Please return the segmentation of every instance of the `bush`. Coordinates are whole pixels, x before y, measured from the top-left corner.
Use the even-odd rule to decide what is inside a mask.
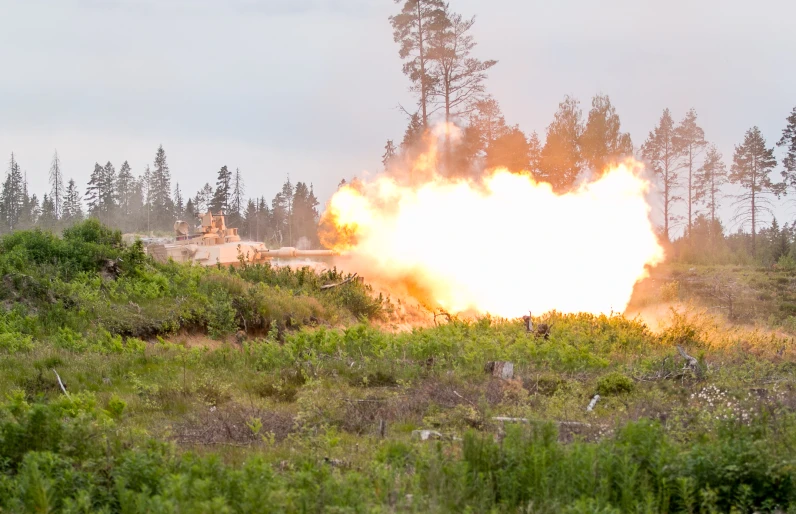
[[[621,394],[631,392],[634,388],[634,382],[629,377],[617,372],[611,372],[599,378],[597,385],[597,392],[602,396],[608,396]]]

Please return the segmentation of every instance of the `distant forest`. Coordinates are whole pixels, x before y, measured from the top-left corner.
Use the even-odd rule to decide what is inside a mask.
[[[452,139],[440,153],[438,166],[442,174],[453,177],[476,176],[485,169],[503,166],[514,172],[529,172],[537,180],[550,183],[556,192],[567,192],[585,171],[600,170],[631,155],[645,162],[656,174],[664,219],[659,231],[673,258],[691,262],[776,264],[796,267],[796,222],[779,224],[772,216],[773,203],[796,189],[796,107],[784,117],[784,128],[772,145],[755,125],[742,134],[732,156],[723,156],[701,128],[696,109],[675,115],[666,107],[644,140],[634,144],[629,133],[623,132],[619,117],[608,95],[595,95],[585,113],[579,100],[565,95],[544,135],[528,133],[506,121],[498,102],[487,90],[488,73],[499,61],[475,57],[476,42],[471,31],[476,19],[458,14],[443,0],[398,0],[399,12],[388,18],[415,104],[401,107],[408,120],[402,140],[387,139],[382,160],[386,170],[421,147],[431,126],[445,120],[461,127],[461,138]],[[175,184],[173,188],[163,146],[157,150],[153,164],[136,177],[125,160],[117,171],[112,163],[95,164],[90,181],[82,188],[62,176],[60,160],[55,153],[50,171],[50,191],[40,199],[30,193],[13,153],[0,194],[0,232],[35,226],[60,230],[87,215],[127,232],[169,231],[175,219],[193,217],[193,213],[208,209],[226,212],[231,226],[238,226],[244,236],[278,245],[294,245],[303,238],[310,245],[317,246],[318,203],[311,184],[286,182],[268,203],[264,196],[247,197],[241,171],[220,167],[214,188],[209,182],[190,198]],[[734,209],[733,219],[721,220],[717,212],[728,201]],[[786,154],[780,163],[774,155],[775,144]],[[736,193],[728,195],[726,185],[732,184]],[[731,234],[727,227],[739,228]]]

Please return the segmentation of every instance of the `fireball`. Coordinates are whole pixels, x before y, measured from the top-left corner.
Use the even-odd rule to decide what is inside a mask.
[[[553,310],[565,313],[585,312],[594,313],[624,312],[636,282],[647,276],[648,268],[663,261],[663,251],[655,233],[646,196],[650,186],[640,163],[630,160],[606,170],[599,178],[563,195],[555,194],[549,184],[536,182],[529,174],[516,174],[503,169],[490,170],[481,180],[451,180],[436,173],[426,174],[422,184],[404,184],[394,176],[382,175],[372,181],[342,187],[330,200],[323,218],[325,244],[350,256],[346,266],[372,280],[403,285],[428,305],[454,313],[469,311],[513,318],[532,312],[535,316]],[[416,159],[424,169],[432,156],[427,152]]]

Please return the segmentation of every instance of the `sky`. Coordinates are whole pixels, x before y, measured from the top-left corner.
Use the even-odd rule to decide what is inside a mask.
[[[387,18],[400,8],[391,0],[0,0],[4,28],[0,33],[0,154],[6,162],[13,150],[27,176],[32,192],[45,193],[52,154],[57,148],[65,174],[84,188],[95,162],[129,163],[137,175],[153,161],[158,145],[164,145],[174,181],[191,197],[206,181],[214,185],[219,167],[241,168],[249,195],[272,198],[286,178],[312,183],[321,202],[327,201],[341,179],[378,173],[386,139],[401,140],[407,121],[399,107],[414,104]],[[592,95],[608,94],[638,148],[667,106],[677,121],[693,106],[709,140],[717,144],[729,165],[734,147],[750,127],[758,125],[771,147],[780,137],[787,116],[796,105],[796,31],[792,31],[796,2],[785,0],[670,0],[666,2],[563,0],[555,2],[449,0],[452,10],[477,18],[474,30],[479,58],[499,60],[490,73],[487,89],[500,103],[508,123],[542,135],[566,93],[580,99],[586,112]],[[776,214],[787,221],[796,216],[794,205],[781,203]]]

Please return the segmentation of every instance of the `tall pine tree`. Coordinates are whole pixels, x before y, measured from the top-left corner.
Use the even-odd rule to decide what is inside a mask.
[[[663,111],[658,125],[652,130],[641,149],[641,153],[661,182],[661,186],[664,220],[664,237],[670,241],[670,231],[677,219],[673,209],[674,205],[683,199],[678,195],[678,189],[680,185],[680,177],[682,149],[677,145],[674,122],[668,108]]]
[[[697,160],[701,155],[707,143],[704,138],[704,130],[696,123],[697,115],[695,109],[690,109],[681,123],[675,130],[675,144],[682,153],[684,162],[682,166],[686,181],[686,190],[687,196],[685,199],[687,203],[687,229],[689,235],[692,229],[695,198],[694,183],[695,173],[697,169]]]
[[[751,227],[752,245],[752,254],[756,254],[756,236],[757,228],[761,222],[761,214],[771,213],[771,193],[779,193],[779,187],[771,182],[770,174],[777,162],[773,153],[773,148],[767,148],[765,140],[757,126],[746,132],[743,143],[735,147],[734,159],[729,177],[729,181],[740,186],[742,190],[736,197],[736,210],[735,221],[744,224],[750,223]]]
[[[400,44],[399,56],[405,61],[403,68],[404,74],[408,76],[412,84],[411,91],[419,95],[418,101],[420,114],[419,122],[425,130],[428,126],[428,119],[430,114],[433,88],[439,77],[433,75],[433,68],[429,56],[432,38],[449,25],[445,12],[446,4],[443,0],[396,0],[403,3],[401,13],[390,17],[395,42]]]
[[[727,171],[722,155],[718,150],[715,145],[711,145],[708,149],[704,160],[702,164],[696,171],[694,179],[695,201],[702,203],[707,209],[712,227],[714,226],[718,218],[717,214],[722,196],[721,189],[727,182]]]

